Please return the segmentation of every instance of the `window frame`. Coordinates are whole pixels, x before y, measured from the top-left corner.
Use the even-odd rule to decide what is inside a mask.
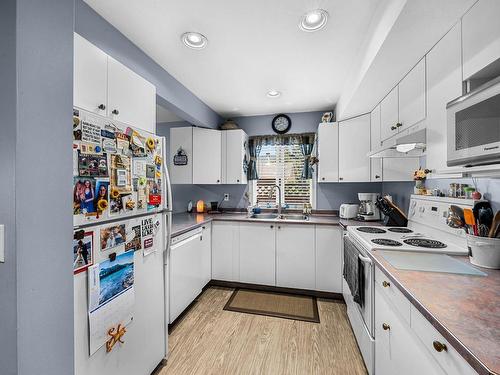
[[[316,169],[318,168],[313,168],[313,175],[311,180],[310,191],[310,197],[309,202],[312,208],[316,210],[317,196],[317,176]],[[248,189],[251,206],[258,206],[257,201],[257,184],[258,180],[248,180]],[[280,179],[282,182],[280,185],[281,189],[281,199],[283,204],[286,204],[285,199],[285,190],[284,188],[285,184],[284,179],[281,179],[277,175],[276,180]],[[301,204],[289,206],[289,209],[302,209]],[[275,203],[273,208],[276,208],[278,206],[279,202],[278,196],[276,195]],[[265,204],[258,207],[267,208]],[[274,145],[274,147],[278,147],[282,145]]]

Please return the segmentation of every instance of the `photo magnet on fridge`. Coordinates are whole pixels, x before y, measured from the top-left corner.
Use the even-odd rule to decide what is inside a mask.
[[[114,225],[104,228],[100,229],[100,247],[101,251],[107,250],[118,246],[126,242],[126,237],[125,224],[120,224],[118,225]]]
[[[92,178],[86,178],[74,177],[73,204],[73,211],[74,215],[82,214],[85,215],[96,215],[95,198],[96,197],[95,190],[95,180]]]
[[[141,231],[141,225],[139,224],[140,225],[132,226],[131,230],[127,233],[127,238],[128,240],[125,245],[125,251],[133,251],[140,250],[142,246],[141,245],[142,240]]]
[[[86,270],[90,266],[93,264],[93,232],[91,231],[86,232],[82,231],[74,231],[73,246],[73,261],[74,259],[73,267],[73,271],[75,275]]]

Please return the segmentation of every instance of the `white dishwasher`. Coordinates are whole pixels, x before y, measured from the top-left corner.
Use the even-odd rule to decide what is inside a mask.
[[[201,242],[202,238],[202,228],[197,228],[173,238],[171,243],[170,252],[170,261],[168,262],[169,272],[169,323],[172,323],[193,301],[201,292],[203,284],[202,275],[202,246]]]

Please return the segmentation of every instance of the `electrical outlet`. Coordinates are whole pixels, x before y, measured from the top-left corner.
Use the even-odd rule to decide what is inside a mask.
[[[229,201],[230,196],[229,193],[224,193],[224,201]]]

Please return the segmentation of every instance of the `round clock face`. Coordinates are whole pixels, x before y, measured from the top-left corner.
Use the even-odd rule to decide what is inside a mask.
[[[283,134],[289,131],[289,130],[291,126],[291,120],[288,116],[283,114],[278,114],[280,115],[275,116],[272,122],[272,127],[275,132],[279,134]]]

